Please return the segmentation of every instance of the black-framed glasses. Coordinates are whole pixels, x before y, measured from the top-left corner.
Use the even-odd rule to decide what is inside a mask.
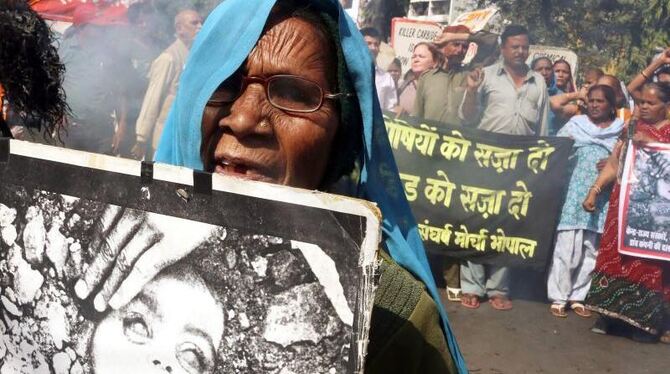
[[[237,72],[220,85],[207,103],[208,106],[218,107],[232,103],[244,92],[249,84],[257,83],[263,85],[267,99],[275,108],[291,112],[306,113],[315,112],[321,108],[325,99],[334,100],[354,96],[350,93],[325,93],[320,85],[315,82],[293,75],[275,75],[267,77],[251,76],[245,76]]]

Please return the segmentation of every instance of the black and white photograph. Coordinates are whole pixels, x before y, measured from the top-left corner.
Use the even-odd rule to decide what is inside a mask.
[[[158,179],[161,173],[180,179],[180,169],[161,165],[153,170],[153,180],[107,170],[129,167],[141,171],[138,162],[11,141],[12,153],[0,173],[0,373],[260,373],[360,373],[371,309],[372,281],[379,227],[372,209],[353,200],[334,199],[334,210],[314,202],[331,199],[291,190],[284,194],[296,198],[295,203],[279,202],[218,190],[215,176],[213,191],[198,193],[195,187]],[[236,188],[265,195],[281,187],[225,179]],[[66,182],[88,172],[97,188]],[[195,215],[184,214],[186,207],[209,206]],[[30,158],[25,154],[38,154],[53,161]],[[92,168],[62,162],[67,161],[96,166]]]
[[[622,196],[624,203],[621,211],[622,219],[622,240],[620,252],[635,256],[670,260],[670,149],[666,146],[660,144],[643,147],[634,147],[628,158],[622,181]]]

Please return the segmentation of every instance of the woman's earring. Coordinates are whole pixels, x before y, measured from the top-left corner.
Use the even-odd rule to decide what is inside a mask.
[[[259,124],[259,127],[264,128],[269,127],[269,125],[266,120],[262,120]]]

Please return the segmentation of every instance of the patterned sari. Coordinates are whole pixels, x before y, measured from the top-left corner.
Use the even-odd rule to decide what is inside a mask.
[[[587,307],[605,316],[618,319],[652,334],[659,334],[670,329],[670,262],[638,258],[619,254],[617,247],[618,235],[618,213],[620,185],[616,183],[611,194],[604,232],[601,240],[590,290],[586,300]],[[670,125],[665,126],[659,130],[651,126],[639,122],[636,132],[645,134],[662,143],[670,143]]]

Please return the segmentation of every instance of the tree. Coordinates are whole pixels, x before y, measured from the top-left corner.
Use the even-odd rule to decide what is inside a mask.
[[[534,43],[571,48],[579,55],[582,66],[592,66],[599,67],[626,80],[644,68],[658,47],[666,48],[670,39],[670,0],[651,0],[643,2],[636,0],[478,0],[478,7],[494,5],[498,7],[506,23],[519,23],[527,26],[532,34]]]

